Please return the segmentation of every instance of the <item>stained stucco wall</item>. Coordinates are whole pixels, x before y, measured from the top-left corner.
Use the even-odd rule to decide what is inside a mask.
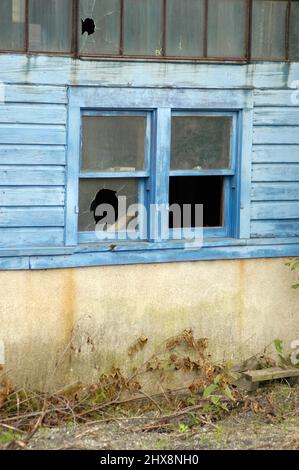
[[[114,365],[128,370],[133,364],[127,353],[129,347],[141,334],[149,338],[146,347],[132,362],[142,362],[162,341],[188,327],[192,327],[196,335],[208,337],[212,355],[218,359],[228,358],[237,361],[261,350],[277,337],[284,339],[288,346],[292,340],[299,338],[299,294],[290,287],[296,276],[285,266],[286,259],[215,261],[154,265],[118,266],[42,271],[0,272],[0,340],[4,341],[6,352],[6,365],[14,384],[36,387],[55,387],[78,380],[85,381],[96,380],[100,373],[108,370]]]

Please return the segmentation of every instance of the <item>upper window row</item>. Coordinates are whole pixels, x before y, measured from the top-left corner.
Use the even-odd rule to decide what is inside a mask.
[[[54,53],[92,56],[155,57],[231,60],[269,60],[299,59],[299,0],[294,0],[0,0],[0,50],[39,53]]]

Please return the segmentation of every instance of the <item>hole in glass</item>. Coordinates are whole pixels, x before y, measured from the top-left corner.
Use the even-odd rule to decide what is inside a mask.
[[[93,212],[94,219],[96,224],[102,220],[102,219],[107,218],[108,212],[104,210],[102,215],[97,214],[97,208],[102,205],[110,205],[113,209],[113,219],[107,221],[107,225],[112,225],[117,222],[118,218],[118,201],[117,192],[109,189],[100,189],[92,202],[90,207],[90,211]]]
[[[107,178],[97,178],[93,179],[85,178],[80,180],[79,199],[79,217],[78,224],[80,232],[88,232],[94,231],[98,222],[102,225],[102,220],[106,222],[104,211],[106,210],[104,206],[99,207],[104,204],[109,208],[108,214],[109,224],[108,222],[109,229],[115,224],[115,231],[125,231],[132,218],[126,212],[126,208],[138,202],[138,180],[131,178],[115,178],[111,179]],[[126,207],[123,209],[124,199],[125,196]],[[110,208],[114,209],[115,214],[111,211]],[[112,213],[115,218],[115,222],[112,218]]]
[[[82,31],[82,36],[85,32],[89,35],[90,35],[94,34],[95,30],[95,23],[93,19],[91,18],[86,18],[85,20],[81,19]]]

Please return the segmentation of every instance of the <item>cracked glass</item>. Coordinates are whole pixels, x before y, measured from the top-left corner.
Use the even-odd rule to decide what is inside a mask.
[[[115,228],[116,232],[126,230],[133,217],[122,211],[119,202],[119,197],[125,197],[127,207],[138,202],[138,180],[133,178],[89,178],[80,180],[79,203],[79,231],[83,232],[88,231],[95,231],[96,223],[100,221],[100,212],[95,210],[101,204],[110,204],[114,210],[117,218]]]
[[[120,36],[120,0],[80,0],[79,19],[79,23],[78,27],[79,31],[79,48],[80,52],[88,54],[119,54]],[[87,19],[93,19],[95,27],[94,33],[90,34],[82,28],[82,23]]]

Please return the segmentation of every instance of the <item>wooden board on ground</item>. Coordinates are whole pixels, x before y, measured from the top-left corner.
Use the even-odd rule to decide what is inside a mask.
[[[284,378],[295,377],[299,377],[299,369],[292,367],[287,368],[275,367],[268,368],[259,370],[248,370],[242,373],[247,379],[254,383],[257,382],[267,381]]]

